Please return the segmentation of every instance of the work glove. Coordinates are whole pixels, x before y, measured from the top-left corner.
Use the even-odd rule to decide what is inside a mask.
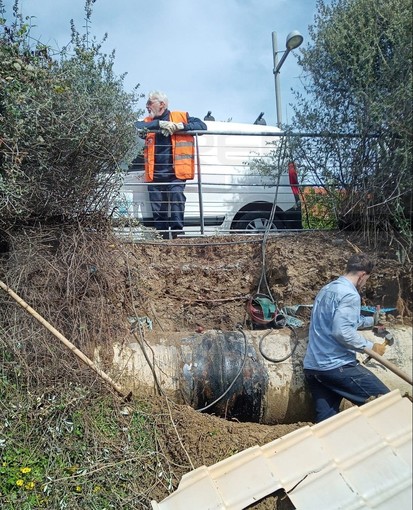
[[[372,349],[373,351],[382,356],[384,355],[386,347],[386,343],[374,343]]]
[[[169,136],[175,133],[176,131],[185,129],[184,128],[184,124],[181,122],[177,123],[166,121],[159,121],[159,128],[161,132],[161,134],[165,136]]]

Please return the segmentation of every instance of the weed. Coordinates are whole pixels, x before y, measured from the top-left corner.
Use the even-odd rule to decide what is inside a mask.
[[[130,404],[130,414],[122,414],[116,397],[110,394],[99,394],[80,392],[77,385],[54,387],[52,391],[32,391],[18,397],[11,380],[6,378],[6,384],[2,385],[4,396],[0,409],[1,426],[0,433],[0,507],[4,510],[64,509],[101,509],[120,508],[125,501],[135,500],[147,508],[150,498],[141,487],[150,487],[153,483],[147,483],[148,476],[156,479],[156,466],[163,464],[154,454],[156,442],[154,421],[139,403]]]

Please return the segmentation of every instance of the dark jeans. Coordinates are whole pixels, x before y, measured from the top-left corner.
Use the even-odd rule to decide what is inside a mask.
[[[376,397],[388,393],[390,390],[370,371],[364,366],[357,363],[352,363],[332,370],[324,371],[320,371],[304,369],[305,378],[315,403],[316,417],[316,423],[320,422],[338,413],[342,399],[344,398],[357,405],[363,405],[371,397]]]
[[[185,182],[181,181],[177,182],[153,184],[148,186],[150,199],[153,215],[156,230],[168,231],[170,227],[171,231],[182,231],[184,224],[184,213],[186,198],[184,194]]]

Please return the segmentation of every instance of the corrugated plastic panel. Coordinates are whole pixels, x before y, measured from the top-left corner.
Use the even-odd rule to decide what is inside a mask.
[[[302,428],[261,447],[255,446],[226,459],[210,467],[204,466],[184,475],[177,490],[161,502],[152,502],[152,510],[187,510],[192,507],[201,510],[241,510],[279,489],[284,488],[295,507],[301,510],[354,510],[363,509],[386,510],[412,510],[412,402],[400,396],[400,391],[396,390],[360,407],[353,407],[317,425]]]

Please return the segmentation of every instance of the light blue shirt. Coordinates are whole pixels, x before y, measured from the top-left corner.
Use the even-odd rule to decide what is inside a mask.
[[[345,276],[340,276],[338,279],[328,284],[320,290],[315,300],[311,316],[308,345],[306,354],[304,358],[304,368],[323,371],[333,369],[356,361],[356,351],[362,352],[364,348],[372,348],[373,344],[358,333],[356,329],[372,327],[374,323],[373,317],[365,317],[360,315],[361,299],[356,287]]]

